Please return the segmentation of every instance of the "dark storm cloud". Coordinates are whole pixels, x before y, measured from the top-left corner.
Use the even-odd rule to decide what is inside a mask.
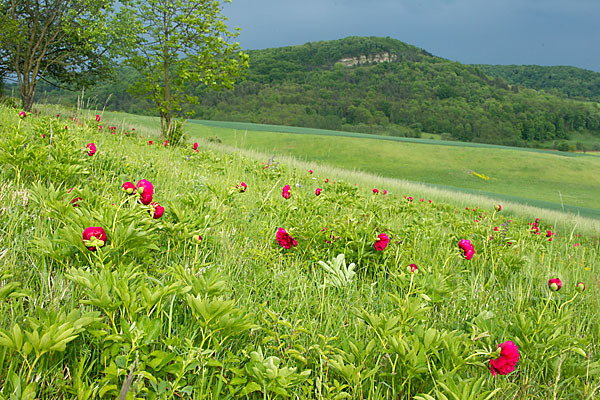
[[[408,0],[404,1],[382,0],[308,0],[304,1],[246,0],[234,0],[224,7],[224,13],[229,19],[230,27],[240,26],[242,32],[238,39],[244,48],[253,49],[301,44],[311,41],[336,39],[348,36],[388,36],[422,48],[436,55],[464,63],[559,65],[570,65],[600,71],[600,53],[596,50],[600,37],[600,0]]]

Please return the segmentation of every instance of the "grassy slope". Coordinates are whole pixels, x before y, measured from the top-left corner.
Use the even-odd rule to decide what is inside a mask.
[[[214,127],[196,129],[192,124],[188,124],[190,134],[196,137],[207,137],[216,136],[229,145],[280,155],[288,155],[307,160],[368,172],[387,177],[467,189],[499,195],[508,195],[507,199],[559,209],[563,204],[586,208],[591,210],[572,210],[588,216],[600,217],[600,213],[596,212],[600,193],[600,157],[588,156],[575,157],[571,154],[504,148],[496,146],[458,146],[454,143],[443,145],[412,141],[366,140],[362,138],[268,132],[246,131]],[[473,175],[472,171],[488,176],[490,180],[484,180]],[[268,130],[268,125],[262,128]]]
[[[158,390],[140,373],[144,368],[167,386],[167,395],[182,396],[170,386],[181,382],[197,398],[228,398],[259,379],[253,375],[270,365],[260,355],[267,356],[297,379],[284,388],[298,397],[332,398],[346,392],[349,398],[412,398],[419,393],[452,395],[437,382],[467,390],[476,380],[480,384],[473,394],[483,396],[497,389],[496,398],[545,398],[553,391],[562,399],[592,399],[600,381],[598,316],[598,241],[591,237],[575,238],[572,230],[560,230],[553,240],[530,234],[527,220],[494,213],[490,206],[475,213],[443,202],[408,202],[392,190],[388,196],[373,196],[369,179],[352,173],[346,185],[334,169],[314,166],[315,175],[307,174],[308,164],[288,161],[266,170],[260,160],[204,143],[201,152],[147,145],[145,140],[98,132],[92,122],[90,128],[74,127],[74,133],[55,137],[54,152],[63,151],[66,158],[87,168],[59,180],[65,168],[45,170],[39,165],[20,177],[25,184],[16,184],[11,170],[4,170],[0,199],[0,275],[3,285],[18,283],[26,296],[11,298],[0,309],[0,327],[8,336],[41,310],[96,310],[103,323],[83,331],[62,350],[41,357],[32,374],[17,352],[1,344],[0,380],[15,371],[24,386],[35,377],[38,399],[65,396],[77,387],[96,393],[109,386],[107,397],[116,397],[131,365],[136,366],[133,390]],[[138,290],[144,284],[156,293],[190,276],[223,278],[226,290],[216,290],[254,323],[255,328],[226,336],[212,332],[222,342],[202,342],[201,317],[194,311],[186,291],[199,292],[211,306],[221,303],[197,284],[169,292],[150,305]],[[120,191],[122,181],[146,178],[155,184],[155,198],[167,208],[162,219],[153,221],[135,201],[118,206],[127,196]],[[517,342],[521,354],[516,374],[490,378],[487,352],[508,339]],[[357,267],[357,276],[341,290],[322,286],[329,278],[315,261],[332,258],[342,251]],[[112,288],[108,299],[118,304],[114,309],[84,303],[94,293],[66,276],[77,271]],[[107,226],[108,240],[102,260],[91,256],[81,243],[80,230],[87,226]],[[13,150],[43,152],[49,147],[39,139],[45,124],[26,120],[20,131],[30,146],[17,145]],[[0,109],[0,133],[5,144],[15,138],[16,112]],[[275,243],[275,230],[282,225],[298,239],[298,247],[286,251]],[[150,368],[146,358],[152,351],[180,357],[166,363],[171,369]],[[273,398],[284,383],[267,380],[250,398]],[[473,241],[477,254],[470,262],[461,258],[456,242],[466,236]],[[383,230],[393,238],[383,254],[372,251],[373,239]],[[145,316],[158,324],[160,335],[134,334],[133,322],[144,330]],[[560,276],[565,286],[557,295],[549,295],[546,278]],[[193,361],[182,382],[176,378],[182,361]],[[95,142],[99,150],[92,159],[82,150],[89,141]],[[126,229],[128,222],[141,237],[128,244]],[[279,194],[284,183],[292,184],[292,197],[287,201]],[[588,283],[587,291],[572,300],[578,280]],[[326,243],[321,230],[324,225],[340,239]],[[248,185],[247,193],[238,193],[233,187],[243,179]],[[421,272],[413,276],[405,270],[409,263],[417,263]],[[71,196],[83,196],[80,208],[70,207]],[[134,294],[133,301],[119,303],[124,290]],[[189,236],[201,232],[204,241],[197,247]],[[501,226],[500,236],[490,242],[493,226]],[[5,397],[14,385],[13,380],[0,390]],[[320,198],[313,195],[317,185],[325,189]],[[61,187],[55,192],[48,188],[48,180]],[[307,380],[298,376],[305,370],[312,371]],[[560,386],[555,362],[560,359]],[[325,176],[338,183],[323,184]],[[584,356],[568,350],[578,347]],[[114,283],[100,273],[112,274]],[[74,376],[63,376],[67,367]],[[65,191],[75,185],[75,194]]]

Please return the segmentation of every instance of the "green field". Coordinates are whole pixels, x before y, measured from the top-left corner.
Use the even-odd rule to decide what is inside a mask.
[[[580,218],[553,219],[551,212],[530,209],[522,216],[513,214],[524,207],[506,204],[498,212],[491,201],[456,192],[453,202],[443,200],[442,190],[282,157],[265,169],[266,155],[203,141],[198,153],[189,146],[161,146],[150,124],[131,125],[135,117],[102,115],[102,125],[127,124],[113,135],[105,128],[99,130],[94,113],[19,118],[19,110],[0,108],[0,204],[0,399],[114,398],[180,399],[395,399],[410,400],[459,399],[537,399],[594,400],[600,389],[599,221]],[[423,193],[433,202],[404,199],[402,193]],[[373,186],[389,189],[387,195],[372,193]],[[137,191],[125,192],[121,186],[130,181]],[[470,240],[470,257],[461,245]],[[511,346],[510,358],[499,345]],[[282,196],[289,184],[290,197]]]
[[[500,200],[600,219],[600,157],[593,153],[569,153],[547,150],[507,147],[503,146],[424,139],[394,137],[293,127],[230,122],[198,121],[191,120],[185,125],[189,140],[218,138],[225,144],[238,148],[254,150],[265,154],[266,159],[272,156],[289,156],[323,166],[333,166],[348,170],[365,172],[378,176],[425,184],[434,188],[490,197]],[[157,135],[158,122],[157,118],[105,111],[105,116],[126,129],[133,125],[146,136]],[[52,106],[45,106],[45,112],[54,113]],[[490,179],[478,177],[474,172]]]
[[[473,193],[488,194],[500,198],[553,209],[563,209],[589,216],[600,218],[600,157],[589,155],[540,150],[510,148],[499,146],[428,140],[384,137],[349,133],[346,137],[337,132],[292,128],[295,133],[267,131],[271,127],[254,125],[244,130],[244,124],[238,124],[235,128],[218,126],[213,123],[199,122],[204,128],[198,129],[191,123],[187,124],[191,137],[219,137],[223,143],[237,147],[256,150],[275,155],[288,155],[302,159],[349,169],[368,172],[382,176],[455,188],[465,189]],[[475,176],[473,172],[487,176],[489,180]],[[220,125],[232,125],[227,122]]]

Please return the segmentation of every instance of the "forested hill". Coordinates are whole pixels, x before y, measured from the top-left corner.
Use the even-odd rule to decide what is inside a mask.
[[[576,101],[507,84],[503,78],[490,78],[479,68],[436,57],[425,51],[390,38],[364,37],[350,37],[338,40],[309,43],[304,45],[249,51],[251,65],[244,81],[238,83],[233,91],[218,93],[199,88],[190,90],[200,95],[200,103],[192,106],[193,118],[241,121],[411,136],[420,136],[422,132],[443,134],[443,138],[523,146],[533,146],[568,138],[573,131],[587,131],[600,138],[600,108],[594,103]],[[100,103],[111,94],[109,108],[147,114],[151,109],[149,104],[132,99],[124,90],[135,78],[135,73],[124,68],[118,73],[119,80],[96,88],[86,95],[97,95]],[[61,99],[68,100],[69,96],[62,92]]]
[[[600,73],[588,70],[567,66],[548,66],[526,65],[474,65],[489,76],[501,78],[511,85],[517,85],[544,91],[563,97],[600,102]]]

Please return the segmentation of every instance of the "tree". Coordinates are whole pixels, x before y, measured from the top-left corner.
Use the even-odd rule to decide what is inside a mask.
[[[160,116],[162,133],[170,142],[176,142],[182,137],[175,118],[181,115],[185,103],[197,103],[198,97],[189,94],[198,85],[205,85],[212,89],[232,88],[236,78],[240,76],[249,65],[249,57],[241,51],[238,43],[229,43],[229,40],[237,36],[239,32],[229,33],[225,24],[225,18],[221,13],[221,5],[219,0],[130,0],[123,3],[124,10],[136,20],[137,46],[129,55],[127,63],[141,73],[142,77],[133,87],[132,91],[151,100]]]
[[[116,22],[117,18],[112,19],[111,0],[0,0],[0,11],[3,15],[3,25],[6,20],[8,35],[2,40],[0,54],[0,74],[3,70],[15,74],[18,81],[20,94],[24,110],[30,111],[33,103],[37,85],[39,79],[71,84],[80,87],[90,86],[100,78],[108,76],[112,68],[114,58],[123,43],[127,43],[127,32],[124,25]]]

